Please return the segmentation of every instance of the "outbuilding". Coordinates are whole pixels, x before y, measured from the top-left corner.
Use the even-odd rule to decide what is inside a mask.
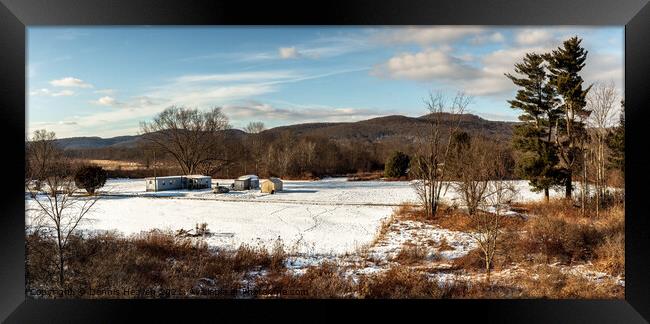
[[[193,189],[200,189],[211,188],[211,177],[202,175],[185,175],[183,176],[175,176],[153,177],[145,178],[146,187],[146,191],[162,191],[166,190]]]
[[[281,179],[273,177],[263,181],[261,185],[261,192],[274,194],[276,192],[282,191],[283,189],[283,183]]]
[[[258,189],[259,187],[259,180],[258,176],[254,175],[243,175],[245,176],[241,176],[234,181],[233,185],[233,189],[236,190],[243,190]]]
[[[185,178],[185,183],[184,183],[187,189],[210,189],[211,187],[211,180],[212,180],[210,176],[198,175],[189,175],[182,177]]]

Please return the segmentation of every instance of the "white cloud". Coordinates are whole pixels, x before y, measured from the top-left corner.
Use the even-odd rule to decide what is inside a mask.
[[[396,79],[425,80],[430,80],[435,78],[450,79],[457,79],[475,77],[477,73],[476,69],[468,65],[461,59],[450,55],[449,50],[433,50],[429,49],[424,51],[416,53],[401,53],[391,58],[384,64],[376,67],[373,71],[374,75],[385,76]]]
[[[598,82],[613,82],[616,87],[619,94],[624,95],[624,71],[623,56],[612,54],[595,54],[589,53],[585,67],[583,70],[583,77],[587,85]]]
[[[393,44],[406,43],[416,43],[424,46],[439,43],[449,43],[470,35],[476,35],[486,31],[486,29],[482,27],[472,26],[436,26],[434,27],[406,27],[379,33],[377,39],[381,42]]]
[[[110,96],[104,96],[94,101],[91,102],[98,105],[108,106],[112,106],[117,104],[117,102],[115,98]]]
[[[70,90],[63,90],[61,91],[50,94],[54,97],[65,96],[71,96],[75,94],[74,91]]]
[[[242,104],[224,105],[223,110],[235,123],[240,122],[244,123],[252,118],[271,121],[275,120],[280,121],[290,121],[294,123],[315,122],[325,122],[355,121],[382,116],[386,114],[385,112],[364,108],[342,107],[331,107],[290,104],[293,106],[281,108],[270,104],[250,100]]]
[[[32,96],[49,96],[54,97],[67,96],[71,96],[75,94],[75,92],[71,90],[64,90],[56,92],[52,92],[52,91],[46,88],[42,88],[40,89],[34,90],[29,93]]]
[[[93,86],[91,84],[87,83],[80,79],[72,77],[66,77],[64,78],[50,81],[50,85],[57,87],[71,87],[88,88],[92,88]]]
[[[94,91],[94,93],[104,94],[107,95],[111,95],[115,93],[116,92],[115,89],[110,89],[110,88],[108,89],[99,89]]]
[[[175,82],[180,83],[207,82],[226,82],[249,81],[255,81],[259,82],[267,80],[273,80],[290,78],[298,76],[294,71],[275,70],[277,71],[258,71],[234,73],[212,74],[205,74],[185,75],[174,79]]]
[[[41,88],[43,89],[39,89],[31,91],[30,94],[32,96],[45,95],[49,95],[51,93],[49,89],[45,88]]]
[[[500,49],[481,56],[454,53],[453,49],[447,47],[439,50],[428,49],[415,53],[401,53],[391,58],[383,64],[377,66],[372,70],[371,74],[381,77],[419,81],[435,81],[444,83],[450,87],[461,89],[472,95],[492,95],[508,93],[516,89],[511,81],[505,77],[504,73],[511,72],[515,63],[520,61],[527,52],[542,52],[550,49],[538,47],[524,47]]]
[[[282,59],[294,59],[300,57],[301,55],[296,48],[297,47],[282,47],[278,49],[279,55]]]
[[[502,33],[498,32],[493,32],[495,33],[484,34],[480,34],[471,39],[471,43],[475,45],[480,45],[488,43],[501,43],[505,41],[505,37]]]
[[[522,45],[537,45],[546,43],[550,41],[554,38],[552,33],[546,30],[538,29],[524,29],[517,32],[515,36],[515,40],[517,44]]]

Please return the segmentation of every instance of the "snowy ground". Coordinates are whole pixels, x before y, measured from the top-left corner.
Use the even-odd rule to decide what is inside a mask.
[[[440,270],[431,274],[439,281],[451,280],[459,274],[448,272],[453,259],[464,256],[477,246],[468,233],[452,231],[418,221],[393,220],[386,234],[378,237],[379,228],[392,214],[395,208],[406,202],[416,202],[417,198],[410,182],[362,181],[348,181],[344,178],[331,178],[318,181],[284,181],[284,191],[271,195],[254,190],[215,194],[211,190],[146,192],[144,179],[110,179],[100,191],[101,198],[79,226],[80,230],[87,232],[116,231],[129,235],[156,229],[169,231],[192,230],[197,224],[206,223],[211,233],[203,239],[212,247],[238,248],[242,243],[271,249],[279,238],[289,253],[287,266],[295,275],[304,272],[309,266],[331,261],[343,266],[347,274],[353,277],[384,271],[397,263],[395,257],[408,246],[416,246],[425,250],[428,266]],[[543,194],[531,192],[526,181],[512,181],[518,193],[512,201],[543,200]],[[620,278],[610,278],[604,274],[582,269],[570,269],[595,280],[617,280],[624,284]],[[26,224],[30,224],[36,213],[36,203],[26,194]],[[451,186],[442,199],[452,203],[458,196]],[[229,186],[234,180],[214,179],[213,184]],[[494,275],[510,280],[511,269]],[[562,197],[565,193],[561,189],[551,192],[551,197]]]
[[[155,229],[176,231],[182,229],[189,230],[201,223],[206,223],[212,234],[205,239],[210,246],[236,247],[243,243],[271,247],[279,238],[290,252],[306,254],[340,254],[354,252],[374,239],[382,220],[391,215],[394,208],[405,202],[416,202],[416,196],[409,182],[361,181],[348,181],[344,178],[331,178],[318,181],[284,181],[284,191],[271,195],[254,190],[215,194],[211,190],[146,192],[144,179],[110,179],[101,191],[103,197],[97,203],[93,212],[87,216],[79,228],[88,231],[116,230],[128,235]],[[541,199],[543,194],[530,192],[526,181],[514,181],[520,193],[516,200],[528,200]],[[27,198],[27,224],[33,215],[34,202]],[[233,181],[214,179],[212,185],[229,185]],[[456,197],[451,188],[444,198],[450,200]],[[563,192],[559,191],[551,194],[561,196]]]

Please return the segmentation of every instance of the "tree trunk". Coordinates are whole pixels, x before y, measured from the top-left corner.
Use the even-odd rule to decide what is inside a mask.
[[[490,283],[490,278],[491,272],[490,267],[491,263],[489,259],[490,258],[486,256],[485,260],[486,266],[486,282],[489,283]]]
[[[57,240],[59,263],[59,282],[62,289],[64,288],[64,266],[63,251],[62,246],[61,235],[60,226],[57,226]]]
[[[581,212],[583,217],[585,216],[586,210],[586,197],[588,193],[587,192],[587,150],[583,149],[583,159],[582,163],[583,169],[582,186],[581,201]]]
[[[550,199],[549,189],[547,186],[545,189],[544,187],[544,192],[545,202],[547,202],[548,203]]]
[[[572,197],[572,171],[569,170],[567,176],[567,177],[565,180],[565,199],[571,199]]]

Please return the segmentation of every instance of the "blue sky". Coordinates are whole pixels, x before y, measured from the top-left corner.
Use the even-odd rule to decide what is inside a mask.
[[[353,121],[394,114],[417,116],[427,113],[422,100],[431,91],[464,91],[474,97],[469,111],[490,120],[516,120],[517,114],[505,101],[513,97],[516,89],[502,74],[510,71],[526,52],[544,52],[561,45],[562,40],[574,35],[581,37],[590,54],[583,75],[587,83],[614,81],[621,94],[623,87],[623,27],[528,27],[432,26],[428,27],[103,27],[76,28],[56,27],[32,27],[28,28],[27,89],[27,130],[44,129],[56,131],[58,137],[87,136],[105,137],[138,134],[140,121],[146,121],[170,105],[181,105],[203,109],[221,106],[235,128],[241,128],[251,121],[262,121],[269,127],[306,122]]]

